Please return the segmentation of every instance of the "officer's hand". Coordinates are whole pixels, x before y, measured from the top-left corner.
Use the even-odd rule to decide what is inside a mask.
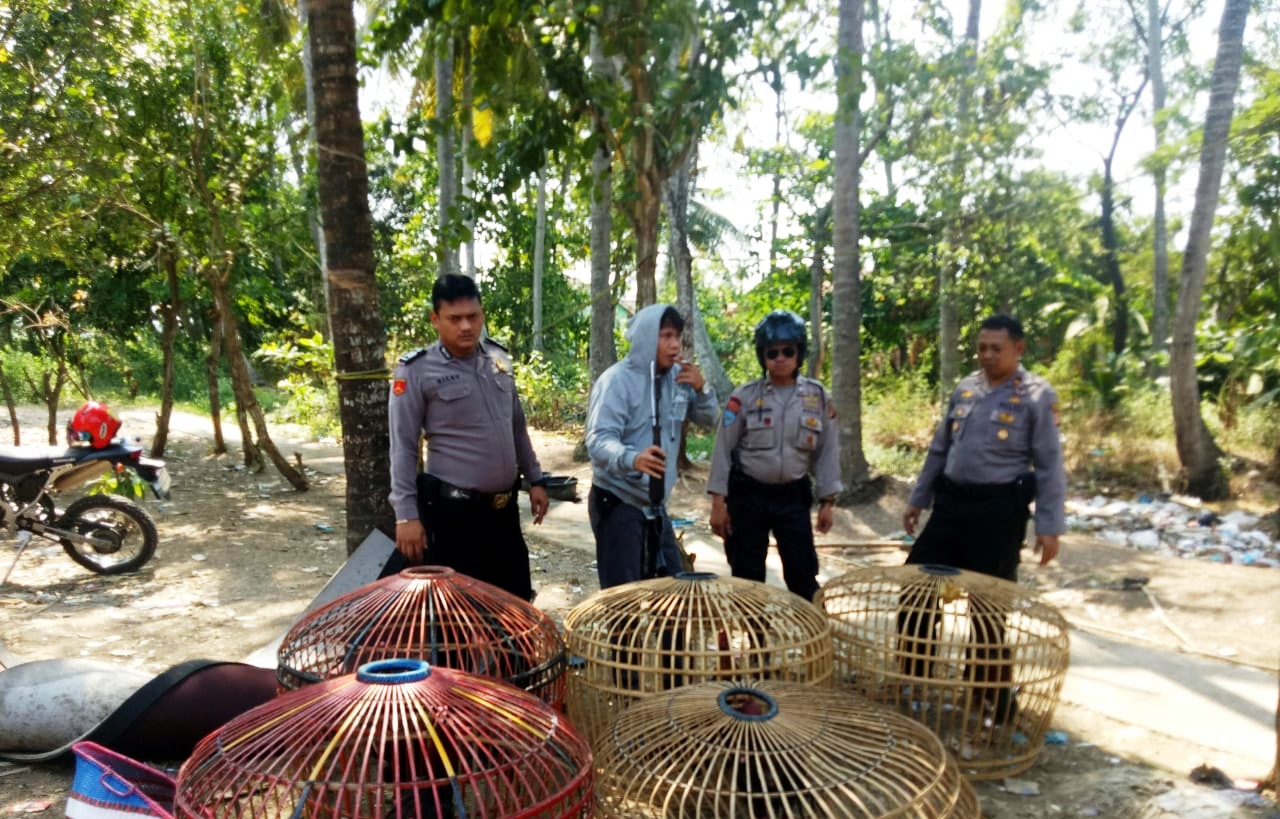
[[[634,460],[633,467],[638,471],[653,478],[660,479],[664,477],[666,465],[666,459],[664,451],[657,446],[653,445],[640,452]]]
[[[696,364],[690,362],[678,357],[676,362],[680,364],[681,369],[677,374],[675,380],[677,384],[688,384],[696,391],[701,391],[705,384],[705,378]]]
[[[710,526],[713,533],[723,539],[729,537],[732,529],[729,515],[727,511],[727,507],[722,498],[713,502],[710,517]]]
[[[422,562],[426,541],[426,535],[425,530],[420,520],[409,520],[396,525],[396,547],[407,560],[417,563]]]
[[[529,491],[533,521],[535,525],[541,523],[549,508],[549,499],[545,487],[537,486],[532,486]]]
[[[1050,562],[1055,559],[1059,552],[1060,540],[1059,535],[1037,535],[1034,548],[1034,552],[1040,554],[1040,566],[1045,566]]]
[[[834,505],[824,503],[819,505],[816,527],[816,531],[821,534],[825,534],[832,529],[834,521]]]
[[[914,535],[921,515],[922,509],[916,506],[908,506],[903,517],[903,528],[908,535]]]

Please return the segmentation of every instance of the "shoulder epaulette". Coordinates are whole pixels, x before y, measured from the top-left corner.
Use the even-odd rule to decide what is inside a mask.
[[[404,353],[398,360],[398,364],[408,364],[426,353],[426,347],[425,347]]]
[[[509,352],[507,348],[503,345],[490,337],[486,336],[483,340],[484,343],[489,344],[496,347],[504,352]]]

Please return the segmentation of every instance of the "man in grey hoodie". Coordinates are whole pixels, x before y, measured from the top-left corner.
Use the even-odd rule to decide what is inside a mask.
[[[626,357],[603,372],[591,390],[585,441],[592,465],[592,487],[588,497],[588,510],[596,545],[599,586],[604,589],[658,574],[674,574],[681,570],[680,553],[664,506],[676,479],[675,461],[685,417],[709,429],[715,426],[719,409],[716,395],[696,365],[680,358],[684,320],[672,305],[656,304],[641,309],[632,319],[626,333],[631,345]],[[643,564],[646,552],[657,556],[648,568]]]

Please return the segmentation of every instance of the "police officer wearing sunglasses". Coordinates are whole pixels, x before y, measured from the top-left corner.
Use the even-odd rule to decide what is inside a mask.
[[[818,560],[815,548],[811,512],[815,491],[810,475],[816,480],[816,496],[820,498],[816,529],[823,534],[832,528],[835,497],[844,489],[839,474],[839,441],[834,408],[821,382],[799,375],[807,347],[806,323],[792,311],[774,310],[757,325],[754,338],[757,357],[765,375],[736,389],[725,404],[713,454],[707,493],[712,495],[711,529],[724,540],[726,556],[735,577],[764,581],[770,531],[776,539],[787,589],[810,601],[818,589]]]

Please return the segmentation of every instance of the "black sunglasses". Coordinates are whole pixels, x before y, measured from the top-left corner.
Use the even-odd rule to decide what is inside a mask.
[[[787,358],[793,358],[796,354],[796,348],[789,346],[785,346],[781,348],[771,348],[766,351],[766,357],[770,360],[774,360],[780,355]]]

